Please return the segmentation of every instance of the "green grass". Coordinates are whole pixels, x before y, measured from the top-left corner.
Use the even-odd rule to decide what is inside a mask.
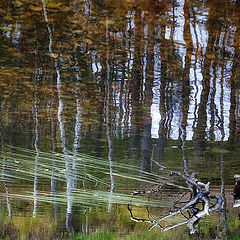
[[[159,232],[161,231],[152,231],[148,232],[148,231],[135,232],[125,236],[119,236],[115,233],[110,232],[106,231],[93,233],[90,235],[86,236],[82,235],[78,235],[72,236],[68,239],[73,240],[170,240],[174,239],[181,240],[189,240],[193,238],[187,233],[181,229],[177,231],[171,231],[164,233]]]
[[[89,236],[82,236],[84,235],[74,236],[70,237],[70,240],[115,240],[115,239],[117,240],[118,238],[114,233],[108,232],[99,232],[101,233],[96,233]]]

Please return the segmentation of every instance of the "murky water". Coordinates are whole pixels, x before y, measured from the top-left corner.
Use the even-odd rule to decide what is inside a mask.
[[[158,1],[154,0],[142,1],[100,1],[96,0],[50,1],[5,0],[0,2],[0,104],[1,176],[0,233],[2,239],[60,239],[65,238],[88,239],[88,235],[100,239],[221,239],[226,237],[237,239],[240,231],[240,223],[238,219],[239,175],[240,159],[239,95],[240,91],[240,6],[239,1]]]

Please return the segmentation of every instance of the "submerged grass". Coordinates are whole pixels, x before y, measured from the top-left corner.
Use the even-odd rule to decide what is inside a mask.
[[[76,178],[84,179],[88,178],[88,181],[98,181],[104,183],[101,178],[97,177],[99,174],[108,176],[110,174],[109,169],[109,161],[107,160],[84,154],[78,154],[70,153],[66,155],[58,153],[37,152],[30,150],[16,148],[17,152],[13,153],[9,153],[9,156],[6,156],[6,153],[1,152],[0,156],[4,161],[2,159],[2,168],[4,165],[4,169],[3,176],[6,177],[19,177],[19,175],[23,175],[22,179],[29,180],[29,176],[34,176],[37,174],[41,177],[48,178],[52,178],[53,174],[52,172],[55,171],[54,176],[56,179],[65,181],[65,176],[67,173],[66,165],[69,164],[71,165],[71,171],[75,171],[74,173]],[[151,184],[155,184],[159,182],[169,181],[169,178],[155,174],[142,171],[140,168],[133,165],[120,163],[116,162],[112,162],[111,166],[113,169],[113,175],[127,179],[134,180]],[[9,174],[5,171],[15,171],[19,173],[18,176],[13,174]],[[95,175],[91,174],[94,170]],[[37,170],[37,173],[32,170]]]
[[[100,191],[88,189],[89,190],[74,190],[69,196],[64,192],[53,195],[49,193],[43,192],[39,192],[34,196],[34,192],[27,192],[20,194],[9,194],[9,197],[19,199],[32,200],[37,199],[35,200],[43,202],[54,203],[65,204],[70,201],[74,202],[75,205],[96,206],[104,206],[111,201],[111,204],[120,204],[125,205],[129,204],[131,200],[132,200],[131,195],[127,194],[115,193],[110,193],[106,191]],[[149,200],[139,197],[135,197],[133,202],[131,202],[134,205],[139,206],[160,207],[169,206],[170,204],[160,200]]]
[[[28,189],[16,189],[8,193],[10,197],[15,198],[29,200],[34,200],[46,202],[55,202],[65,204],[70,201],[75,203],[89,206],[102,206],[108,203],[127,204],[131,201],[131,190],[142,185],[154,187],[161,183],[166,183],[171,181],[164,175],[150,174],[143,171],[134,165],[115,162],[110,162],[107,160],[81,153],[79,154],[72,153],[66,154],[42,152],[19,148],[14,148],[14,152],[0,152],[0,165],[2,170],[1,179],[2,182],[8,182],[13,185],[19,184],[19,181],[27,181]],[[139,196],[134,198],[133,204],[140,205],[156,206],[159,207],[169,205],[159,200],[148,200]],[[61,183],[60,190],[52,188],[50,189],[49,181]],[[30,185],[34,186],[33,191],[30,191]],[[42,191],[44,183],[47,186]],[[41,186],[39,189],[35,186]]]

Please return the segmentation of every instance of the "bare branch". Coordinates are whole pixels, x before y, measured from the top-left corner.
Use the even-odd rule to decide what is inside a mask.
[[[201,182],[192,174],[191,176],[174,171],[170,171],[171,175],[176,175],[180,177],[185,180],[188,186],[188,191],[183,193],[174,203],[172,207],[172,211],[168,214],[160,217],[158,219],[152,220],[150,214],[149,208],[146,205],[146,209],[148,214],[148,219],[142,219],[134,217],[129,203],[128,208],[130,213],[131,219],[137,222],[147,222],[153,225],[149,229],[149,231],[156,227],[160,228],[164,232],[182,225],[186,224],[189,229],[191,234],[196,232],[198,228],[198,224],[201,219],[212,212],[222,208],[223,202],[223,198],[215,194],[210,194],[210,182],[206,183]],[[170,226],[163,227],[160,223],[169,218],[174,217],[180,213],[186,220]],[[163,185],[159,185],[155,188],[147,191],[136,191],[132,193],[132,197],[139,194],[148,194],[148,201],[151,195],[157,192],[161,189]],[[189,192],[190,191],[191,195],[189,201],[184,201],[180,202]],[[211,203],[211,199],[216,199],[215,203]],[[202,203],[202,209],[196,206]],[[180,207],[177,207],[178,204],[184,205]],[[184,214],[186,212],[188,216]]]

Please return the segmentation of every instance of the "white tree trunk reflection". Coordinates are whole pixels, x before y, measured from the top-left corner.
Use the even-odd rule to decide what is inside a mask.
[[[112,136],[112,132],[111,128],[112,124],[112,117],[110,109],[110,107],[112,104],[112,87],[110,83],[111,82],[110,75],[109,55],[109,37],[108,20],[108,16],[106,16],[106,44],[107,48],[106,57],[106,68],[107,66],[106,73],[106,91],[105,89],[106,95],[106,124],[107,130],[108,150],[108,155],[110,174],[110,180],[111,184],[110,191],[109,200],[108,211],[111,211],[112,201],[112,197],[114,189],[114,185],[113,168],[113,162],[114,146]]]
[[[34,110],[34,115],[35,129],[34,134],[35,132],[35,140],[34,145],[36,154],[35,158],[34,171],[34,185],[33,192],[34,204],[33,213],[33,217],[36,217],[37,215],[37,193],[38,175],[38,166],[39,152],[38,148],[39,134],[39,129],[38,131],[39,125],[38,118],[39,106],[39,102],[37,94],[37,82],[36,80],[35,87],[36,85],[35,93]]]
[[[3,161],[2,164],[2,175],[3,183],[5,190],[6,196],[6,200],[8,212],[8,216],[9,216],[11,220],[12,216],[12,209],[10,199],[8,188],[7,184],[5,180],[5,156],[2,161]]]
[[[66,141],[66,136],[64,123],[63,118],[64,103],[63,102],[61,86],[62,86],[61,75],[59,63],[58,59],[56,57],[55,61],[55,65],[57,76],[57,81],[58,101],[58,120],[59,124],[60,134],[62,145],[62,150],[64,155],[65,167],[65,175],[67,186],[66,185],[67,201],[66,222],[66,229],[68,233],[71,233],[72,231],[71,223],[72,211],[73,200],[72,197],[72,173],[70,160],[68,154],[67,146]]]

